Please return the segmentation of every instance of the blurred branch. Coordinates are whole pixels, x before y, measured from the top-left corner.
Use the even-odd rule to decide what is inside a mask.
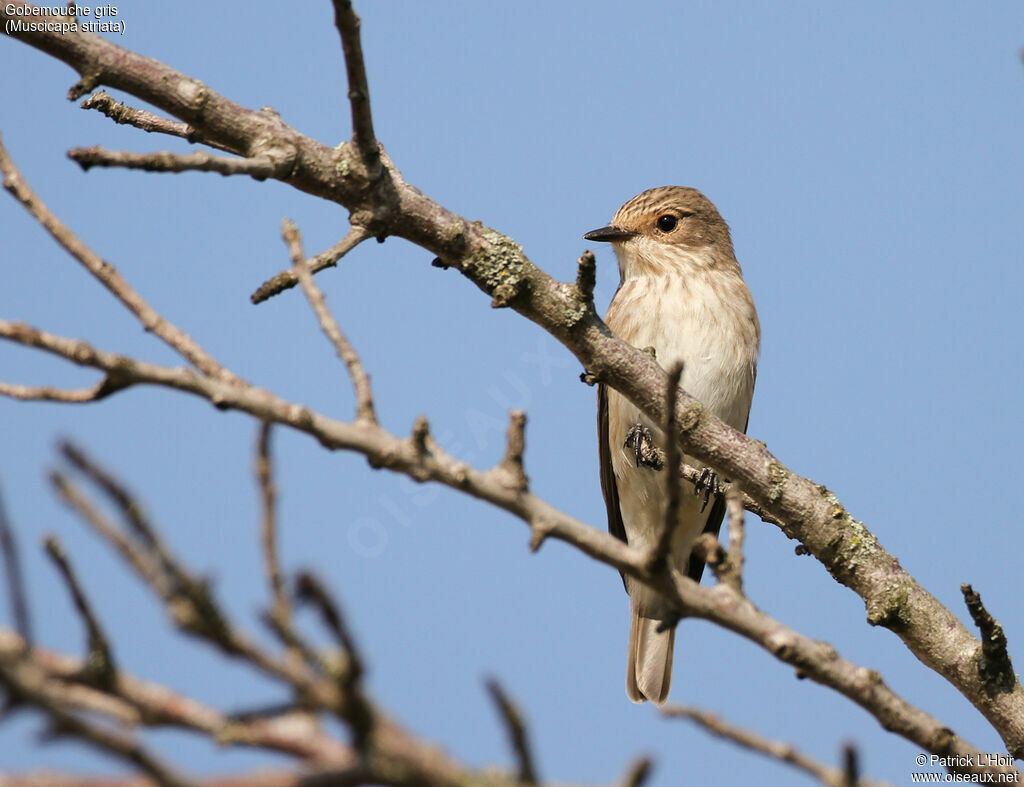
[[[3,556],[4,571],[7,582],[7,590],[15,628],[22,638],[27,648],[32,646],[32,633],[31,618],[28,606],[26,587],[21,565],[21,559],[14,530],[8,515],[2,489],[0,489],[0,550]]]
[[[84,622],[88,637],[88,654],[86,665],[87,682],[94,683],[100,688],[109,689],[115,684],[117,668],[109,643],[89,602],[69,563],[63,547],[54,536],[47,536],[44,543],[46,552],[56,566],[70,593],[77,612]]]
[[[291,613],[290,604],[284,587],[278,554],[277,535],[276,493],[271,452],[271,439],[272,425],[268,422],[262,422],[259,429],[257,444],[256,473],[260,494],[262,513],[261,539],[263,550],[265,569],[272,600],[269,614],[278,626],[287,629],[291,628]]]
[[[814,759],[791,744],[766,738],[756,733],[731,724],[719,717],[704,710],[680,705],[671,705],[660,711],[664,717],[689,719],[712,735],[731,741],[741,747],[767,756],[772,759],[788,764],[807,773],[827,787],[870,787],[881,783],[858,780],[851,784],[846,770],[829,766]]]
[[[519,710],[506,693],[497,679],[492,678],[486,681],[487,688],[499,712],[506,727],[511,745],[518,762],[518,780],[524,784],[533,785],[538,784],[537,774],[525,724]]]

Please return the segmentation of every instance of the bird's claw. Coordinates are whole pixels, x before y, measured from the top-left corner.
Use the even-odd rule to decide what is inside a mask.
[[[656,470],[661,470],[664,465],[664,459],[661,451],[655,444],[653,436],[649,428],[638,423],[630,427],[624,440],[623,447],[633,451],[637,468],[642,466]]]
[[[718,475],[712,468],[705,466],[701,470],[694,485],[695,490],[694,494],[704,496],[701,512],[705,510],[712,495],[718,496],[722,494],[721,486]]]

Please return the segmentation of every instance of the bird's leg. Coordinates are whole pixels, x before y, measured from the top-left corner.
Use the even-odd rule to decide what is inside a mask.
[[[664,467],[664,452],[656,446],[650,428],[638,423],[630,427],[622,447],[632,450],[635,456],[637,468],[642,466],[659,471]]]
[[[697,479],[694,485],[695,489],[695,495],[699,495],[703,492],[704,498],[701,513],[705,510],[712,495],[718,496],[722,494],[721,486],[718,475],[712,468],[705,466],[701,470]]]

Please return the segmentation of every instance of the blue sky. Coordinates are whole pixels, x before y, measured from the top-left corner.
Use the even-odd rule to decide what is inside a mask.
[[[727,219],[762,321],[763,349],[749,431],[794,470],[828,485],[920,582],[966,620],[958,585],[970,581],[1005,627],[1013,653],[1024,653],[1019,564],[1024,539],[1013,512],[1022,465],[1020,403],[1024,156],[1024,16],[1018,3],[981,3],[608,3],[359,2],[377,133],[406,179],[448,207],[514,236],[535,262],[557,278],[572,278],[584,232],[604,224],[624,200],[653,185],[680,184],[703,189]],[[276,432],[284,565],[315,568],[342,598],[370,663],[369,686],[381,704],[416,730],[471,764],[510,763],[505,738],[482,682],[497,675],[527,715],[543,776],[564,781],[611,782],[639,752],[657,757],[653,785],[788,783],[797,776],[624,698],[628,602],[615,573],[554,542],[531,556],[523,524],[470,499],[372,470],[359,457],[327,453],[305,436]],[[330,247],[345,232],[346,211],[277,184],[205,174],[83,173],[63,155],[68,148],[96,144],[129,150],[186,149],[174,140],[118,126],[63,99],[75,77],[69,68],[15,41],[3,40],[0,61],[7,85],[0,125],[8,149],[42,199],[167,317],[246,378],[337,417],[351,416],[348,379],[297,292],[253,308],[247,294],[287,263],[279,221],[294,218],[310,253]],[[140,494],[180,555],[214,578],[228,608],[254,631],[267,595],[260,576],[257,502],[251,469],[255,427],[247,418],[163,391],[134,390],[86,407],[0,402],[0,481],[23,546],[40,642],[79,653],[85,636],[38,544],[46,531],[63,538],[126,668],[229,709],[279,699],[279,690],[173,633],[161,610],[111,554],[54,500],[45,481],[60,435],[78,440]],[[507,408],[529,411],[527,467],[536,492],[586,522],[604,528],[594,434],[594,392],[578,383],[579,364],[553,340],[512,312],[490,310],[487,298],[455,272],[433,269],[427,252],[395,239],[363,246],[318,281],[370,371],[383,424],[401,434],[424,412],[449,450],[482,467],[499,460]],[[350,136],[343,63],[329,3],[120,4],[126,33],[115,41],[174,66],[246,106],[273,106],[290,125],[330,145]],[[884,732],[867,714],[740,640],[703,622],[685,621],[678,634],[672,699],[707,708],[835,763],[846,740],[858,743],[865,775],[907,784],[918,749]],[[882,674],[894,689],[985,750],[1002,751],[998,736],[965,700],[917,662],[892,633],[867,627],[862,603],[776,529],[752,520],[748,532],[746,589],[760,608]],[[1,315],[158,362],[177,364],[6,195],[0,201]],[[110,764],[74,744],[37,745],[38,718],[24,716],[0,726],[1,767],[110,770]],[[0,346],[0,379],[83,386],[93,375],[17,348]],[[152,741],[198,772],[222,772],[269,761],[249,753],[223,752],[185,735],[159,732]],[[610,249],[599,248],[597,298],[603,310],[618,280]]]

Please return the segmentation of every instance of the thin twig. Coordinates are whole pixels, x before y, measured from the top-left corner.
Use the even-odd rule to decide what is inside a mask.
[[[167,321],[136,292],[109,262],[102,259],[90,249],[48,209],[28,185],[10,157],[0,138],[0,171],[3,175],[3,185],[73,258],[77,260],[127,308],[136,316],[146,330],[155,334],[203,373],[229,382],[238,382],[238,378],[223,367],[184,332]]]
[[[504,690],[496,678],[491,678],[486,681],[486,687],[497,707],[506,728],[512,748],[518,763],[518,773],[517,778],[520,783],[535,785],[539,782],[525,724],[520,711]]]
[[[277,535],[276,489],[271,449],[272,423],[264,421],[260,425],[257,442],[256,475],[259,488],[262,512],[261,537],[266,575],[271,595],[270,615],[276,625],[284,631],[291,631],[291,606],[284,585],[278,552]]]
[[[660,567],[664,565],[671,549],[673,535],[678,527],[679,509],[682,494],[679,479],[682,454],[676,436],[676,404],[680,380],[683,370],[683,362],[677,361],[671,367],[668,374],[668,383],[666,391],[666,418],[662,430],[665,437],[664,460],[664,480],[666,487],[666,502],[663,518],[662,528],[657,542],[649,557],[648,565],[653,574]]]
[[[346,68],[353,127],[353,140],[357,147],[371,180],[375,180],[381,168],[379,147],[373,127],[368,83],[361,44],[360,31],[361,21],[349,0],[334,0],[335,24],[340,34]]]
[[[840,787],[857,787],[862,784],[860,777],[860,772],[859,753],[857,748],[852,742],[848,742],[842,746],[842,767],[843,779]]]
[[[130,386],[128,381],[117,381],[113,375],[107,375],[95,385],[81,389],[63,389],[47,386],[30,386],[0,382],[0,394],[12,398],[27,401],[42,401],[79,404],[88,402],[99,401],[118,391]]]
[[[733,725],[716,715],[700,709],[679,705],[672,705],[661,710],[663,716],[675,718],[684,718],[692,721],[712,735],[731,741],[744,748],[767,756],[773,759],[790,765],[809,774],[828,787],[844,787],[846,771],[822,763],[802,752],[791,744],[767,738],[746,729]],[[868,783],[861,780],[858,784],[862,787],[867,787]]]
[[[287,174],[282,164],[269,158],[231,158],[212,155],[204,151],[182,154],[166,151],[143,153],[109,150],[101,147],[74,148],[67,153],[68,157],[77,163],[86,171],[93,167],[115,167],[155,172],[172,172],[197,171],[218,173],[224,176],[235,175],[246,175],[260,181],[273,177],[281,178]]]
[[[524,467],[525,436],[526,414],[521,410],[511,410],[509,416],[509,424],[507,432],[505,452],[503,458],[499,464],[497,469],[509,479],[513,488],[525,492],[529,486],[529,480]]]
[[[199,787],[198,783],[186,778],[151,752],[137,740],[131,736],[114,732],[55,706],[41,705],[51,719],[51,735],[58,737],[70,736],[86,742],[123,760],[136,766],[155,780],[160,787]]]
[[[337,713],[349,726],[352,732],[353,743],[357,751],[364,753],[369,751],[372,737],[377,727],[377,713],[363,692],[361,682],[364,671],[364,662],[339,607],[327,592],[317,577],[310,572],[304,571],[298,577],[296,583],[296,594],[299,599],[315,606],[324,622],[344,651],[345,663],[339,666],[335,671],[341,694],[341,703]]]
[[[744,513],[742,497],[735,485],[731,485],[724,491],[727,507],[729,539],[728,558],[729,567],[724,576],[719,577],[720,581],[725,581],[734,586],[737,591],[742,591],[742,578],[744,563],[744,550],[745,530]]]
[[[98,111],[119,124],[131,125],[148,133],[160,133],[185,139],[190,142],[201,142],[225,151],[232,152],[229,147],[215,141],[200,138],[195,128],[186,123],[165,118],[148,111],[137,109],[117,101],[104,90],[100,90],[81,103],[80,108]]]
[[[625,775],[620,783],[620,787],[643,787],[650,775],[653,767],[652,759],[645,757],[640,757],[631,763]]]
[[[13,526],[8,516],[2,490],[0,490],[0,548],[2,552],[10,604],[15,627],[25,643],[26,647],[31,647],[33,643],[31,617],[28,606],[26,589],[19,552]]]
[[[981,645],[976,660],[979,673],[991,691],[1011,691],[1018,683],[1008,651],[1008,642],[1002,626],[984,607],[980,595],[967,583],[961,585],[961,591],[970,614],[981,635]]]
[[[310,762],[342,764],[350,762],[355,757],[351,749],[320,730],[295,723],[295,707],[287,704],[275,714],[246,719],[238,715],[228,716],[217,709],[161,685],[140,679],[122,669],[118,669],[116,685],[109,691],[101,691],[79,682],[87,664],[81,660],[39,648],[27,650],[24,640],[8,630],[0,628],[0,682],[24,687],[69,711],[80,711],[97,718],[102,717],[122,726],[171,727],[190,730],[207,735],[221,744],[265,748]]]
[[[370,233],[360,225],[353,224],[345,237],[329,249],[310,258],[306,263],[311,273],[315,274],[324,269],[335,266],[339,260],[360,243],[370,237]],[[270,279],[264,282],[250,297],[252,304],[258,304],[295,286],[300,282],[291,268],[280,272]]]
[[[314,282],[302,250],[301,234],[295,224],[286,218],[282,223],[283,236],[288,246],[294,272],[317,318],[323,332],[331,342],[337,354],[347,367],[353,386],[357,402],[357,421],[373,424],[377,424],[369,378],[358,355],[329,310],[322,292]]]
[[[87,676],[90,682],[94,681],[100,688],[111,688],[116,682],[117,667],[108,640],[72,568],[62,545],[55,536],[49,535],[44,540],[45,550],[57,568],[69,591],[76,609],[86,628],[88,639]]]

